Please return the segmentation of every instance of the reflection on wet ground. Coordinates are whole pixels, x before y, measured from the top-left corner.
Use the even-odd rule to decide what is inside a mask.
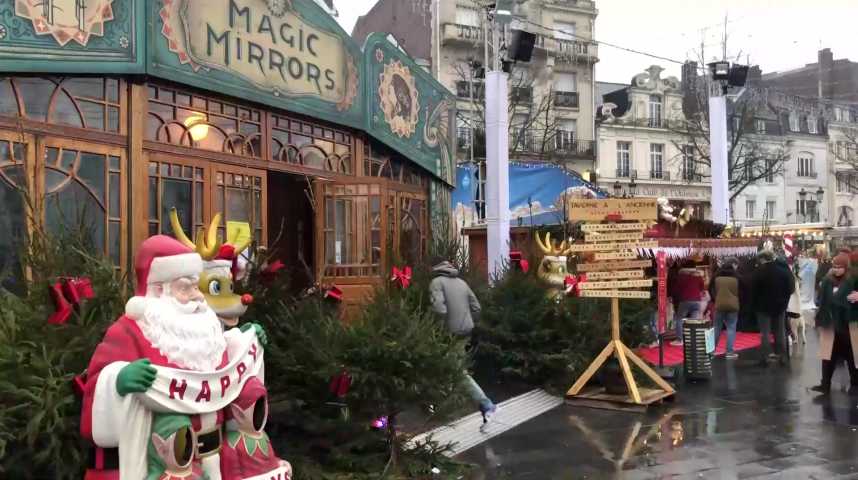
[[[714,362],[712,381],[680,385],[677,401],[652,408],[645,415],[562,406],[464,453],[460,459],[481,465],[480,479],[629,479],[858,479],[858,398],[847,395],[848,378],[844,367],[838,370],[831,398],[823,401],[808,388],[818,383],[820,371],[814,338],[811,344],[795,354],[788,366],[758,366],[757,351],[746,352],[738,361],[728,362],[721,357]]]

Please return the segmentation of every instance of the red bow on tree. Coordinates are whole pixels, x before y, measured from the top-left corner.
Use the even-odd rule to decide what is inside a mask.
[[[280,271],[285,268],[285,264],[279,260],[275,260],[274,262],[266,266],[266,267],[260,274],[263,285],[269,285],[274,282]]]
[[[335,285],[331,285],[324,293],[324,298],[333,300],[340,303],[343,299],[343,294],[342,290]]]
[[[61,325],[66,323],[70,317],[75,307],[79,305],[82,299],[90,299],[94,297],[91,280],[87,278],[62,278],[53,284],[50,288],[50,293],[55,305],[55,312],[48,318],[48,323],[57,325]]]
[[[332,378],[329,387],[329,391],[338,398],[344,398],[349,390],[352,382],[351,378],[345,370]]]
[[[565,292],[567,296],[573,296],[575,297],[580,296],[580,284],[586,282],[586,274],[581,274],[579,275],[567,275],[564,280]]]
[[[392,276],[391,281],[397,282],[401,289],[407,288],[410,284],[412,276],[412,270],[410,266],[406,266],[401,270],[397,267],[394,266],[392,269]]]
[[[529,270],[529,262],[525,259],[520,251],[510,251],[510,262],[514,269],[520,270],[526,274]]]

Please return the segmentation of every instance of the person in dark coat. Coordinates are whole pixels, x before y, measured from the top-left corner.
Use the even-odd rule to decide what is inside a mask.
[[[822,363],[822,379],[820,384],[811,389],[827,396],[830,392],[832,377],[838,364],[846,361],[849,371],[851,387],[850,393],[858,393],[858,369],[856,369],[856,355],[858,351],[852,347],[858,339],[858,319],[851,321],[850,315],[852,307],[847,298],[858,277],[849,275],[850,259],[844,252],[833,259],[830,271],[821,283],[817,302],[818,306],[815,323],[819,333],[820,342],[819,353]]]
[[[769,251],[763,251],[758,256],[758,267],[752,277],[753,307],[760,327],[762,363],[765,363],[766,357],[773,360],[778,360],[781,364],[785,363],[785,354],[786,337],[785,316],[789,301],[794,291],[795,283],[788,266],[782,266],[775,258],[774,254]],[[773,332],[775,341],[774,352],[772,351],[770,337]]]

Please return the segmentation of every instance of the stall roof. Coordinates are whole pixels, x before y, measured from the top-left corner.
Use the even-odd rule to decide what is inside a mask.
[[[159,0],[89,0],[77,7],[86,11],[57,10],[48,18],[41,3],[30,1],[5,2],[0,8],[0,16],[14,22],[15,28],[6,27],[0,46],[0,72],[121,75],[145,74],[359,129],[365,131],[451,186],[454,181],[453,161],[455,146],[455,96],[380,33],[369,36],[363,46],[357,44],[322,7],[312,0],[291,0],[283,2],[260,0],[217,0],[195,1]]]

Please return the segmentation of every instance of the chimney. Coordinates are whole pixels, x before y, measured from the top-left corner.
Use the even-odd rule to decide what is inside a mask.
[[[762,79],[762,71],[759,65],[754,65],[749,68],[746,82],[747,84],[756,85],[760,83]]]
[[[818,77],[818,98],[833,99],[833,87],[832,78],[834,67],[834,61],[833,54],[830,48],[824,48],[818,52],[818,69],[817,73]]]

